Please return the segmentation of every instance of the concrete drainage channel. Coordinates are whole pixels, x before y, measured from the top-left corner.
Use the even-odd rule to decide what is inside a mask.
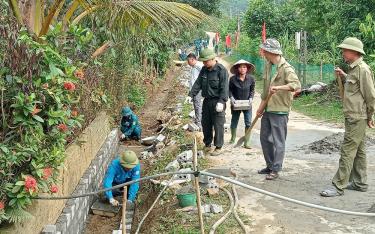
[[[79,183],[72,194],[73,195],[83,194],[88,192],[95,191],[101,188],[102,181],[105,175],[106,170],[109,164],[112,160],[117,152],[119,139],[118,136],[118,130],[114,129],[109,135],[94,159],[81,178]],[[88,196],[79,198],[67,200],[65,207],[55,224],[46,225],[42,232],[44,234],[48,234],[83,233],[85,228],[85,223],[87,219],[91,206],[96,198],[93,196]]]
[[[114,216],[120,211],[121,207],[116,211],[111,205],[99,200],[97,196],[88,196],[66,200],[66,205],[55,224],[47,225],[41,233],[47,234],[84,233],[85,229],[85,224],[88,218],[90,207],[94,214],[108,217]],[[80,180],[72,195],[83,194],[101,189],[101,184],[108,166],[116,154],[120,151],[119,147],[118,130],[113,130],[108,136],[105,142],[93,161]],[[142,139],[141,143],[147,147],[126,146],[126,148],[136,151],[137,155],[143,160],[150,160],[154,161],[161,157],[164,149],[177,144],[175,140],[169,139],[162,133],[175,118],[181,115],[183,103],[188,101],[185,96],[180,95],[179,102],[173,110],[172,116],[168,121],[164,122],[163,128],[156,135]],[[184,212],[188,212],[196,210],[195,203],[195,189],[190,185],[193,180],[194,176],[190,174],[176,174],[168,181],[151,180],[152,183],[164,185],[165,189],[160,192],[160,196],[168,188],[174,185],[189,184],[175,192]],[[192,146],[187,146],[185,151],[176,156],[175,160],[171,161],[165,168],[165,172],[175,172],[188,173],[193,171],[193,155]],[[199,182],[205,191],[209,194],[214,194],[219,192],[219,186],[216,180],[212,177],[200,175]],[[125,229],[128,234],[132,229],[132,223],[134,214],[134,210],[127,210],[125,219],[126,221],[124,227],[121,220],[117,228],[111,232],[114,234],[121,233]],[[201,208],[205,214],[212,213],[216,214],[223,212],[223,207],[216,204],[202,204]],[[193,123],[179,127],[185,130],[195,132],[201,130]],[[198,151],[197,158],[204,158],[203,151]],[[196,115],[192,112],[188,115],[192,118]],[[138,225],[137,234],[143,222]]]

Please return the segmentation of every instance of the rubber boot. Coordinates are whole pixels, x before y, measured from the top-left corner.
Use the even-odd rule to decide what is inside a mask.
[[[230,144],[234,144],[236,139],[236,133],[237,129],[235,128],[231,128],[231,138],[229,142]]]
[[[250,137],[251,139],[251,134],[248,134],[248,136],[245,135],[245,137],[244,148],[249,149],[251,149],[251,141]],[[246,127],[245,130],[246,133],[247,129],[249,129],[249,127]]]

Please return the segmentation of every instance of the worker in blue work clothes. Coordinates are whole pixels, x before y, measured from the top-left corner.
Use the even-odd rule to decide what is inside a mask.
[[[131,181],[136,180],[140,178],[140,164],[136,154],[134,151],[126,150],[117,158],[113,160],[108,169],[105,176],[103,183],[103,188],[110,188],[117,185]],[[134,205],[134,202],[139,189],[139,181],[128,186],[127,207],[131,209]],[[105,197],[109,200],[110,204],[114,206],[118,206],[119,202],[113,198],[115,196],[119,196],[123,194],[123,188],[119,189],[109,190],[105,192]]]
[[[121,140],[125,140],[130,139],[140,140],[141,136],[141,131],[142,131],[138,118],[129,107],[124,107],[121,112],[122,116],[121,123],[121,130],[122,134],[120,137]]]

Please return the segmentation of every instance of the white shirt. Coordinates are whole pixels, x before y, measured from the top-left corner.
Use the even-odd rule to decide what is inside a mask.
[[[191,67],[191,77],[189,82],[189,86],[190,90],[191,90],[195,82],[196,81],[203,66],[203,63],[199,61],[197,61],[195,65]]]

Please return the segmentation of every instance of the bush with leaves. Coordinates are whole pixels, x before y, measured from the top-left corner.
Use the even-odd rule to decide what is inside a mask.
[[[81,84],[82,72],[74,66],[68,58],[58,53],[56,48],[50,44],[35,42],[24,29],[18,30],[17,26],[9,27],[4,26],[0,30],[1,35],[7,35],[8,47],[1,49],[13,56],[5,56],[1,66],[1,109],[2,117],[0,139],[0,223],[5,221],[18,222],[20,218],[29,216],[25,208],[32,203],[31,199],[39,193],[54,193],[58,191],[57,183],[58,173],[64,163],[66,140],[74,130],[81,127],[83,116],[78,113],[76,105],[79,101],[79,96],[77,92]]]

